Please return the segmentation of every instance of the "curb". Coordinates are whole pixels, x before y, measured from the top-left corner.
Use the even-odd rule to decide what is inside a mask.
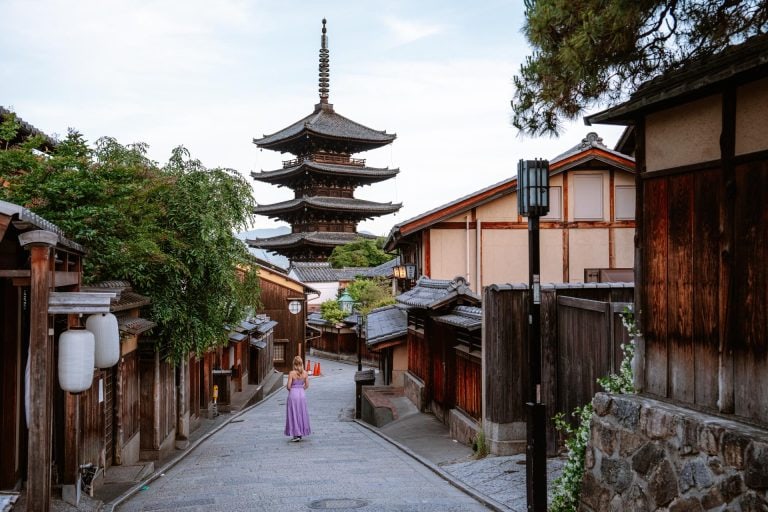
[[[358,419],[353,419],[354,423],[377,435],[426,467],[458,489],[474,498],[496,512],[514,512],[511,508],[479,492],[443,470],[437,465],[418,454],[398,441],[385,434],[375,427],[364,422]]]
[[[282,390],[284,386],[280,386],[260,401],[239,411],[231,416],[228,420],[213,428],[191,444],[183,451],[145,479],[134,486],[117,498],[106,504],[100,510],[104,512],[112,512],[125,501],[139,492],[146,485],[161,477],[161,475],[165,473],[181,461],[201,444],[228,425],[234,420],[240,416],[264,403],[274,395]]]

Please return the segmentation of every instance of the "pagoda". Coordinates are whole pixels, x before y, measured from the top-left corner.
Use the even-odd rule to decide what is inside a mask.
[[[371,129],[338,114],[329,102],[329,51],[324,18],[319,56],[319,101],[312,113],[278,132],[253,140],[258,147],[292,154],[295,158],[284,161],[281,169],[251,173],[254,179],[294,190],[294,198],[283,202],[257,205],[254,213],[289,222],[292,228],[291,233],[275,237],[247,240],[250,246],[280,253],[293,261],[323,261],[329,257],[334,247],[368,236],[357,233],[357,226],[360,221],[396,212],[403,204],[381,203],[354,198],[355,188],[393,178],[399,173],[399,169],[367,167],[364,159],[353,158],[354,154],[382,147],[393,142],[397,135]]]

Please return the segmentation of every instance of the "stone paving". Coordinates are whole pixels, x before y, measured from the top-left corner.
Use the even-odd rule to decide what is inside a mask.
[[[488,510],[484,505],[459,490],[387,441],[351,420],[354,404],[354,366],[323,360],[323,376],[311,379],[308,398],[313,434],[300,443],[291,443],[283,434],[286,392],[281,391],[237,418],[204,442],[162,476],[122,503],[118,510],[127,512],[172,510],[275,511],[303,511],[315,509],[354,509],[364,511],[473,511]]]

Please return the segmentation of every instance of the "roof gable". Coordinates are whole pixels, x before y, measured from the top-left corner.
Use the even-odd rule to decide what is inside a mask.
[[[396,297],[396,301],[401,307],[434,310],[455,302],[479,305],[481,301],[480,297],[471,290],[467,281],[462,277],[457,277],[452,280],[440,280],[421,277],[412,289]]]

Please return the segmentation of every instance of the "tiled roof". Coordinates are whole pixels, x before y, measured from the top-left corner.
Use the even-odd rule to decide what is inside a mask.
[[[10,217],[17,216],[18,220],[26,222],[39,229],[52,232],[58,235],[59,243],[81,253],[85,253],[86,249],[79,244],[66,238],[62,230],[52,223],[28,209],[10,202],[0,200],[0,215],[4,215]]]
[[[355,152],[379,147],[390,143],[396,138],[396,134],[388,134],[384,131],[377,131],[351,120],[336,113],[331,104],[317,104],[312,113],[287,127],[270,135],[266,135],[260,139],[256,139],[252,141],[260,147],[288,152],[292,142],[310,136],[335,139],[345,139],[351,142],[358,142]]]
[[[7,141],[10,142],[22,142],[19,136],[42,136],[44,140],[44,146],[49,149],[53,148],[59,143],[51,137],[16,115],[16,121],[20,126],[20,132],[17,136],[15,141]],[[14,113],[0,105],[0,121],[1,119]]]
[[[274,237],[268,238],[246,240],[249,246],[271,249],[277,249],[294,246],[305,245],[315,245],[327,247],[331,247],[348,243],[356,240],[361,237],[368,238],[366,234],[356,233],[328,232],[302,232],[298,233],[291,233]]]
[[[358,178],[362,181],[372,183],[385,180],[395,176],[399,173],[399,169],[360,167],[348,165],[340,165],[314,162],[310,160],[305,160],[301,163],[291,167],[270,171],[252,172],[251,176],[256,180],[271,183],[278,183],[286,179],[301,175],[308,171],[324,174],[330,174],[336,176],[345,176]]]
[[[110,308],[112,312],[124,311],[125,310],[137,308],[150,304],[150,298],[131,291],[127,290],[121,292],[118,298],[111,303]]]
[[[268,320],[258,325],[257,329],[259,333],[264,334],[268,333],[271,330],[278,324],[278,322],[273,320]]]
[[[367,276],[372,277],[386,277],[388,278],[393,276],[393,269],[400,264],[400,260],[399,256],[384,263],[372,268],[368,269]]]
[[[246,334],[235,331],[231,331],[228,335],[228,339],[233,342],[239,342],[244,340],[248,335]]]
[[[482,324],[482,310],[480,307],[464,306],[456,306],[449,314],[433,317],[436,321],[473,331],[481,328]]]
[[[118,318],[118,326],[120,331],[123,332],[134,335],[138,335],[151,329],[156,326],[156,323],[146,319],[142,318],[128,317],[122,316]]]
[[[253,213],[270,216],[286,212],[306,210],[307,208],[346,212],[358,212],[362,214],[361,218],[370,217],[396,212],[402,207],[402,203],[382,203],[352,198],[342,198],[319,196],[313,196],[293,199],[277,203],[256,206]]]
[[[407,334],[407,312],[394,305],[390,305],[372,310],[367,316],[366,321],[366,342],[368,346],[375,346],[376,344],[391,340]]]
[[[579,164],[583,161],[591,161],[600,157],[600,153],[590,152],[589,150],[596,149],[609,155],[618,158],[619,161],[611,159],[608,163],[615,166],[630,172],[635,172],[634,162],[634,158],[615,150],[609,148],[603,143],[603,139],[595,132],[590,132],[579,143],[563,153],[557,156],[549,161],[551,171],[554,173],[565,169],[554,169],[562,166],[556,164],[568,160],[569,168]],[[584,152],[584,159],[574,158]]]
[[[300,281],[307,283],[318,282],[333,282],[338,281],[337,270],[331,267],[331,264],[327,262],[292,262],[290,269]]]
[[[353,280],[359,277],[369,277],[370,273],[371,267],[345,267],[336,269],[337,280]]]
[[[725,82],[738,83],[742,77],[754,77],[760,72],[764,77],[768,66],[768,33],[751,37],[743,43],[729,47],[715,55],[704,55],[687,63],[686,65],[644,83],[632,95],[628,101],[584,118],[585,124],[590,125],[596,123],[625,124],[633,122],[636,115],[642,112],[658,110],[659,106],[674,99],[690,97],[702,90],[709,90],[717,84]]]
[[[425,277],[421,277],[414,288],[396,297],[396,301],[401,305],[426,309],[433,309],[446,304],[451,300],[461,298],[474,304],[480,304],[480,297],[471,290],[466,280],[462,277],[456,277],[453,281],[432,279]]]

